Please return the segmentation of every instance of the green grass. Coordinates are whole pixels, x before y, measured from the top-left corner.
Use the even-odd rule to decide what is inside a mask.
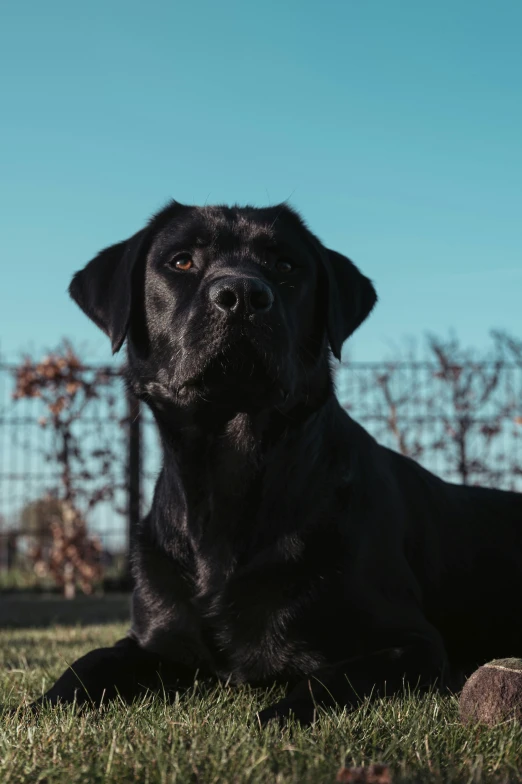
[[[78,714],[74,708],[47,710],[37,719],[20,709],[14,716],[0,711],[0,782],[68,782],[194,782],[333,783],[341,764],[360,765],[375,761],[390,764],[394,782],[522,782],[522,729],[512,721],[492,729],[460,726],[455,698],[431,695],[422,699],[412,696],[366,705],[348,716],[340,712],[320,716],[313,727],[304,729],[292,725],[261,730],[256,723],[256,711],[276,699],[280,691],[269,692],[247,688],[235,689],[224,686],[208,688],[196,683],[191,693],[179,698],[175,704],[168,704],[160,697],[146,697],[129,707],[121,704]],[[7,706],[23,705],[46,689],[65,666],[81,654],[97,646],[110,644],[124,633],[124,625],[78,627],[58,627],[48,630],[0,631],[0,702]]]

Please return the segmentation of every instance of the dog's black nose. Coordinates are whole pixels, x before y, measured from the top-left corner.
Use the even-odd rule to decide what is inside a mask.
[[[272,291],[266,283],[256,278],[223,278],[211,284],[209,291],[210,300],[216,308],[226,313],[244,314],[261,314],[267,312],[271,309],[274,299]]]

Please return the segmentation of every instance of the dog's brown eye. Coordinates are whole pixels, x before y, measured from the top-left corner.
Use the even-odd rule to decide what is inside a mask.
[[[187,253],[180,253],[175,256],[170,264],[175,267],[175,269],[182,271],[186,271],[190,269],[193,265],[193,261],[191,256]]]
[[[290,272],[295,268],[292,262],[288,260],[284,259],[277,260],[276,267],[277,271],[283,273],[288,273]]]

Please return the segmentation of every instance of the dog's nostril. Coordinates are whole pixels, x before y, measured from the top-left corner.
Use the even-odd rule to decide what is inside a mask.
[[[229,310],[234,310],[238,303],[238,298],[236,293],[232,289],[226,288],[222,288],[215,299],[216,303],[224,309]]]
[[[273,295],[271,291],[268,287],[264,286],[262,288],[256,289],[250,292],[250,309],[255,312],[265,311],[269,310],[273,302]]]

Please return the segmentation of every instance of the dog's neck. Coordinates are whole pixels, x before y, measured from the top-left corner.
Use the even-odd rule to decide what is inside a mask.
[[[173,522],[176,528],[185,530],[195,544],[205,540],[222,542],[249,538],[252,546],[258,528],[265,538],[282,532],[281,525],[292,527],[299,507],[309,493],[324,453],[332,411],[338,405],[330,381],[314,403],[298,402],[283,413],[275,409],[254,414],[240,413],[224,415],[219,419],[214,411],[208,419],[200,413],[191,415],[153,410],[159,425],[164,453],[164,465],[159,485],[168,508],[175,509]],[[294,468],[298,460],[302,469],[297,476]]]

